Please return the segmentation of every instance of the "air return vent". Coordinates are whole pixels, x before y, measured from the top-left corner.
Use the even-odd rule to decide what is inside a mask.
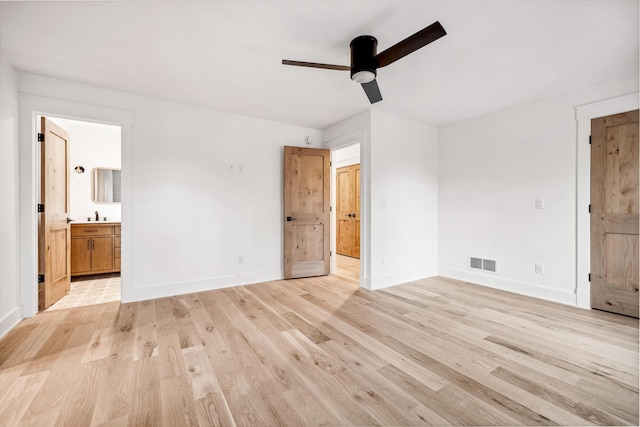
[[[479,270],[495,273],[497,272],[497,261],[495,260],[484,259],[475,257],[469,257],[469,263],[468,265],[470,269]]]

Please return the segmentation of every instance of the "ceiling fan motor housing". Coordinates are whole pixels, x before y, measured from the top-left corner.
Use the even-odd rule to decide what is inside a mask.
[[[374,36],[364,35],[355,38],[350,42],[351,54],[351,79],[358,82],[358,75],[354,79],[354,75],[363,71],[373,73],[373,79],[378,74],[376,73],[377,65],[375,58],[377,51],[377,40]]]

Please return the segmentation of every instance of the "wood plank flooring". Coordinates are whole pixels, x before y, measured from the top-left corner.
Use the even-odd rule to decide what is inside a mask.
[[[431,278],[375,292],[360,289],[338,276],[262,283],[123,305],[113,303],[42,313],[21,323],[0,342],[0,425],[129,426],[416,425],[638,425],[638,320],[608,313],[578,309],[443,278]]]
[[[336,256],[337,262],[337,269],[336,274],[346,279],[351,279],[353,284],[359,285],[360,269],[360,259],[337,254]]]

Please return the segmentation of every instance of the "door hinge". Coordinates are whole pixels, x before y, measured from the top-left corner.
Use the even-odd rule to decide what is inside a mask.
[[[589,204],[588,209],[588,213],[591,213],[591,204]]]
[[[589,273],[588,276],[588,281],[591,282],[591,273]]]
[[[45,205],[43,204],[37,204],[37,212],[40,213],[44,212],[45,210]]]
[[[38,277],[38,283],[44,283],[45,279],[45,276],[43,274],[39,274]]]
[[[332,206],[330,206],[330,212],[332,212]]]
[[[38,142],[43,142],[44,140],[44,134],[40,133],[39,134],[38,132],[37,137]]]
[[[332,255],[332,251],[330,251],[330,258]]]
[[[330,161],[330,168],[332,165],[332,161]]]
[[[592,144],[592,137],[593,136],[589,135],[589,144]]]

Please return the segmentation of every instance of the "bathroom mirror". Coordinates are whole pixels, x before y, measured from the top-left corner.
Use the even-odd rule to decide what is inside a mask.
[[[121,203],[121,169],[99,168],[94,168],[92,171],[92,184],[91,197],[93,202],[98,203]]]

